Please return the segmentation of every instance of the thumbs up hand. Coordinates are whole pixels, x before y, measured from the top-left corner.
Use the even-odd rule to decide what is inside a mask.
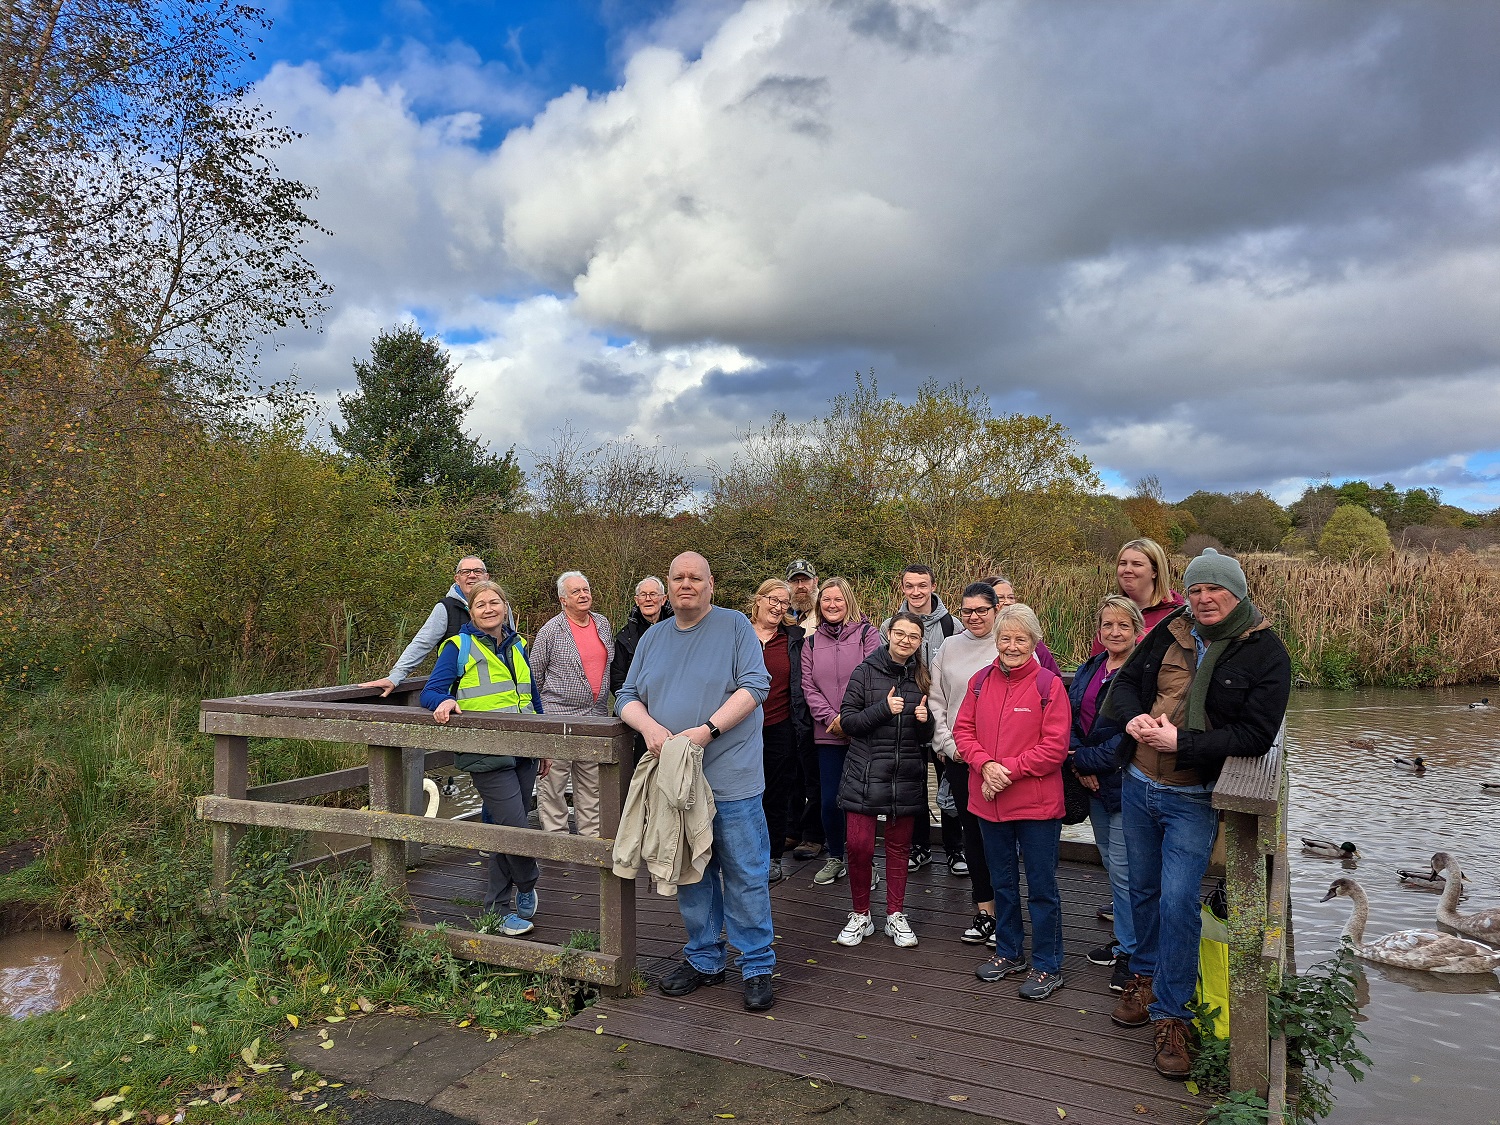
[[[920,722],[927,722],[929,713],[927,706],[927,696],[923,695],[920,701],[914,709],[914,717]]]
[[[886,700],[889,711],[893,715],[897,715],[902,713],[905,705],[904,700],[896,691],[894,685],[888,693]]]

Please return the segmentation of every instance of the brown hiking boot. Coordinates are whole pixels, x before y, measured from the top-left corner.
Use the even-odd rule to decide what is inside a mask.
[[[1192,1061],[1188,1026],[1184,1021],[1174,1018],[1166,1018],[1154,1021],[1155,1067],[1162,1076],[1178,1080],[1185,1080],[1191,1075]]]
[[[1125,988],[1120,1002],[1111,1015],[1112,1021],[1119,1026],[1131,1028],[1142,1027],[1151,1022],[1148,1007],[1154,1000],[1151,976],[1135,975]]]

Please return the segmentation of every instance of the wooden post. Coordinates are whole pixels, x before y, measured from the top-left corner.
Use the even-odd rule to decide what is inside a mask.
[[[1230,1081],[1232,1090],[1257,1093],[1262,1099],[1268,1095],[1270,1076],[1266,980],[1262,961],[1267,910],[1266,858],[1260,846],[1260,818],[1250,813],[1225,812],[1228,908],[1230,1000]]]
[[[215,735],[214,795],[242,799],[246,797],[248,785],[248,737],[233,735]],[[233,873],[233,854],[243,831],[243,827],[215,823],[212,828],[212,848],[215,891],[222,892],[227,889]]]
[[[423,787],[425,760],[425,751],[417,748],[401,747],[402,767],[406,785],[406,802],[403,810],[420,816],[424,812],[426,799]],[[422,845],[416,841],[409,841],[406,846],[405,863],[407,867],[417,866],[421,860]]]
[[[373,812],[406,813],[407,774],[403,766],[403,752],[401,747],[369,745],[368,750],[370,807]],[[406,884],[406,861],[407,845],[406,841],[371,839],[371,861],[374,876],[404,896]]]
[[[620,879],[607,864],[600,868],[600,952],[615,956],[616,982],[606,990],[613,996],[624,997],[630,994],[636,955],[636,881]],[[615,761],[600,764],[601,831],[605,839],[613,840],[617,835],[632,772],[633,734],[628,732],[614,738]]]

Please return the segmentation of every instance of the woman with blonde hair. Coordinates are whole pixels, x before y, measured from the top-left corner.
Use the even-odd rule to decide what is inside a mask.
[[[783,878],[782,856],[786,845],[786,817],[789,795],[798,775],[796,748],[811,730],[811,721],[803,695],[802,652],[805,636],[789,614],[792,592],[787,581],[772,578],[763,582],[749,601],[745,611],[762,646],[764,662],[771,679],[770,691],[763,704],[763,764],[765,785],[762,798],[770,840],[769,882],[774,884]]]
[[[821,818],[829,857],[814,877],[815,884],[828,886],[848,874],[845,859],[846,820],[836,801],[850,740],[843,730],[840,711],[854,670],[883,644],[878,630],[862,612],[851,584],[842,577],[830,577],[820,585],[817,606],[820,624],[805,640],[801,656],[803,690],[813,726],[813,740],[817,747]],[[815,858],[817,850],[804,855],[805,844],[794,851],[794,858]]]
[[[1136,946],[1131,903],[1122,807],[1123,768],[1115,761],[1124,732],[1123,726],[1098,712],[1116,673],[1128,659],[1145,627],[1138,604],[1119,593],[1104,596],[1096,611],[1096,628],[1106,650],[1081,664],[1068,690],[1073,713],[1068,765],[1091,792],[1090,815],[1096,844],[1111,887],[1111,918],[1114,929],[1113,940],[1087,953],[1090,963],[1112,966],[1110,989],[1122,993],[1133,978],[1128,965]]]
[[[1140,608],[1143,621],[1142,635],[1154,628],[1156,624],[1186,604],[1185,598],[1171,587],[1170,565],[1165,550],[1153,539],[1143,537],[1130,540],[1117,552],[1116,579],[1118,593],[1128,598]],[[1089,655],[1093,657],[1105,651],[1102,637],[1096,634]]]

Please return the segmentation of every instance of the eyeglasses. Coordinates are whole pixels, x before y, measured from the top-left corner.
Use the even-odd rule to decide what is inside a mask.
[[[591,595],[591,590],[588,586],[583,588],[574,590],[564,595],[565,597],[574,598],[586,595]]]
[[[664,595],[658,591],[652,590],[638,592],[635,596],[636,600],[656,600],[661,599]]]
[[[996,594],[997,604],[1016,604],[1019,599],[1014,595],[1008,595]]]
[[[486,575],[490,572],[485,568],[464,568],[457,571],[456,575],[460,577],[477,577]]]
[[[961,608],[958,614],[962,617],[981,617],[989,613],[994,611],[995,607],[991,606],[983,606],[976,608]]]
[[[778,598],[768,595],[763,595],[761,599],[769,602],[772,606],[787,609],[790,605],[789,599],[783,598]]]

